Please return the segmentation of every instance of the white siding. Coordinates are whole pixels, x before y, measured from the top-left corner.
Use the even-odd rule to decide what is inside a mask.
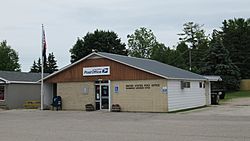
[[[51,103],[52,105],[53,93],[53,84],[48,83],[44,83],[44,102],[43,100],[44,104],[43,102],[45,108],[50,107]]]
[[[180,80],[168,80],[168,111],[173,111],[185,109],[198,107],[206,105],[206,99],[205,92],[205,88],[200,88],[199,86],[199,82],[201,81],[190,81],[189,80],[191,88],[187,88],[181,89],[181,84]]]

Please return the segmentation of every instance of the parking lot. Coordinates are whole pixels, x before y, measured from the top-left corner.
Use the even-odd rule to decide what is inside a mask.
[[[168,140],[175,141],[250,141],[250,98],[246,99],[241,99],[230,101],[222,105],[214,106],[178,113],[129,113],[125,112],[117,113],[101,111],[88,112],[82,111],[50,111],[28,110],[14,110],[0,111],[0,141],[71,141],[132,141],[136,140],[151,141],[164,141]]]

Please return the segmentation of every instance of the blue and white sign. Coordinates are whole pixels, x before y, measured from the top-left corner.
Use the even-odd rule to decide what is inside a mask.
[[[162,87],[161,92],[165,94],[169,93],[168,92],[168,88],[166,87]]]
[[[83,68],[83,76],[90,76],[105,75],[110,75],[110,66],[103,66],[99,67],[89,67]]]
[[[114,91],[115,93],[119,93],[119,85],[115,85],[114,87]]]

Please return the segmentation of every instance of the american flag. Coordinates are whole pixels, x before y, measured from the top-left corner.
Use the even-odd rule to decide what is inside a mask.
[[[45,31],[43,25],[42,28],[42,53],[43,61],[46,62],[46,47],[47,49],[46,44]]]

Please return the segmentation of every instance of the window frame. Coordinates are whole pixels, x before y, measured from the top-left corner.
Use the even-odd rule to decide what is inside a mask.
[[[187,88],[191,88],[191,82],[189,81],[181,81],[181,89]]]
[[[184,83],[184,88],[191,88],[191,82],[187,81],[185,82]]]
[[[203,88],[203,82],[200,81],[199,84],[199,88]]]

